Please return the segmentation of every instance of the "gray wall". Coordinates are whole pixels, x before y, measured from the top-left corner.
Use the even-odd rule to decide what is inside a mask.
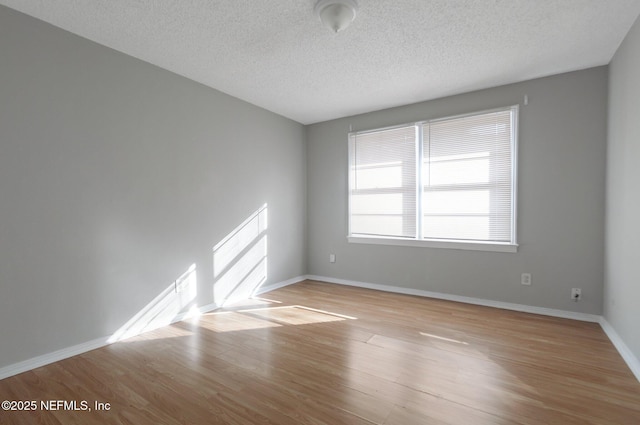
[[[640,160],[640,19],[634,25],[614,57],[610,65],[607,180],[606,243],[604,317],[613,327],[636,357],[640,360],[640,279],[637,274],[640,263],[640,228],[637,221],[640,216],[640,168],[638,164]]]
[[[197,268],[199,306],[213,303],[212,247],[261,206],[268,203],[268,284],[305,274],[306,145],[304,127],[292,121],[0,6],[0,367],[111,334],[195,263]]]
[[[607,67],[600,67],[583,71],[575,72],[312,125],[307,128],[308,216],[308,270],[310,274],[415,289],[594,314],[601,314],[603,277],[607,77]],[[518,254],[354,244],[347,243],[347,133],[351,124],[356,131],[522,103],[524,94],[529,95],[529,105],[520,108],[518,230],[520,247]],[[571,287],[582,287],[583,301],[576,303],[570,299]],[[532,287],[519,285],[521,272],[532,273]],[[331,252],[337,255],[337,262],[331,265],[327,258]]]

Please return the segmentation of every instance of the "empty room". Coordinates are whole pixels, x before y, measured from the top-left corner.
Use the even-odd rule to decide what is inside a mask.
[[[54,424],[501,425],[640,425],[640,229],[640,205],[640,0],[56,0],[0,0],[0,424]]]

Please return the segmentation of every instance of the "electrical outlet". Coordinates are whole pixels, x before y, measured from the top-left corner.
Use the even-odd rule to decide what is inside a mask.
[[[532,277],[530,273],[522,273],[521,276],[521,283],[522,285],[526,285],[528,286],[532,284]]]
[[[572,288],[571,292],[571,296],[572,300],[576,302],[580,300],[581,300],[581,288]]]
[[[336,256],[335,254],[331,254],[330,253],[329,258],[330,263],[335,263],[336,261]]]

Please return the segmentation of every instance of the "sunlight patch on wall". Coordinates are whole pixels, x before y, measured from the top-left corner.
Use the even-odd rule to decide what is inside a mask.
[[[214,301],[219,305],[224,305],[241,300],[249,299],[266,280],[267,276],[267,205],[265,204],[251,215],[217,244],[213,247],[213,266],[214,282],[213,289]]]
[[[107,342],[111,343],[132,337],[151,330],[173,323],[178,316],[182,315],[185,311],[193,312],[192,306],[197,294],[197,283],[196,264],[192,264],[189,268],[155,298],[128,321],[109,338]]]

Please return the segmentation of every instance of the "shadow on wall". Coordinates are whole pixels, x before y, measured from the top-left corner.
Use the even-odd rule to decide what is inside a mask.
[[[214,303],[219,306],[251,298],[267,280],[267,203],[256,211],[218,243],[213,247],[213,272],[214,276],[213,293]]]
[[[198,309],[195,304],[195,300],[197,295],[197,283],[196,264],[192,264],[189,268],[164,290],[152,301],[135,315],[109,338],[107,342],[111,343],[125,339],[172,323],[176,321],[198,313]]]

